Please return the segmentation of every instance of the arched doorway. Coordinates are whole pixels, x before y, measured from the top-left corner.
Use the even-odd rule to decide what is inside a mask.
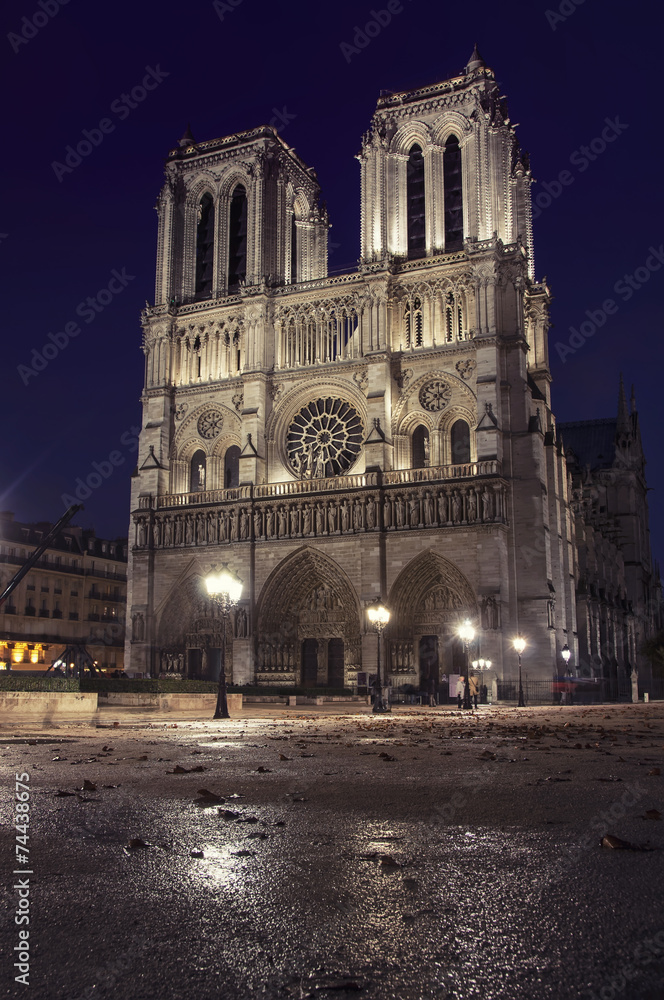
[[[256,617],[256,683],[286,686],[290,684],[343,686],[353,684],[357,670],[361,668],[360,612],[357,594],[341,566],[319,550],[304,545],[277,566],[264,585],[259,598]],[[314,649],[316,649],[316,669],[314,673]]]
[[[303,687],[313,687],[317,686],[318,676],[318,653],[319,645],[317,640],[312,638],[307,638],[302,642],[301,649],[301,683]]]
[[[328,643],[328,685],[332,687],[344,688],[344,641],[340,638],[331,638]]]

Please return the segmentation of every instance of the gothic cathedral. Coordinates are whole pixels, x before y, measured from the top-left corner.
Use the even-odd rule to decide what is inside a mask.
[[[551,410],[548,343],[550,289],[535,278],[531,210],[531,174],[493,74],[476,50],[461,75],[415,91],[382,94],[361,148],[361,257],[356,271],[329,278],[327,271],[328,220],[315,174],[270,126],[200,143],[188,132],[168,157],[157,207],[159,220],[155,303],[143,312],[145,381],[139,466],[133,479],[129,608],[133,625],[125,660],[133,674],[218,675],[222,621],[206,597],[203,579],[226,562],[243,583],[242,600],[227,625],[227,677],[237,684],[354,688],[358,673],[376,670],[376,635],[366,624],[366,606],[380,596],[392,613],[384,647],[391,686],[418,686],[461,670],[465,653],[456,629],[468,617],[478,630],[471,656],[490,659],[498,679],[514,680],[516,663],[512,640],[519,632],[528,644],[523,657],[530,677],[548,679],[560,671],[563,646],[579,661],[576,603],[577,562],[571,475]],[[635,659],[634,628],[623,655]]]

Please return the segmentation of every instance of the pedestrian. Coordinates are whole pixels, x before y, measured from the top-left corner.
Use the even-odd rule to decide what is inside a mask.
[[[465,691],[465,682],[464,677],[460,674],[457,684],[456,692],[457,694],[457,700],[458,708],[461,709]]]
[[[471,674],[469,678],[469,685],[470,695],[474,705],[475,710],[477,710],[478,704],[478,699],[479,687],[477,679],[475,674]]]
[[[436,684],[435,679],[432,675],[429,680],[429,707],[436,707]]]

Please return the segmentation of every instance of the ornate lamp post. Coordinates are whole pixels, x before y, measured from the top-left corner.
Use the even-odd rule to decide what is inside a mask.
[[[205,580],[206,587],[210,598],[220,610],[223,622],[222,629],[222,650],[217,703],[213,719],[229,718],[225,665],[226,657],[226,634],[227,624],[230,612],[239,602],[242,592],[242,581],[223,564],[221,571],[209,575]]]
[[[464,644],[465,658],[465,667],[466,665],[465,677],[463,707],[465,709],[471,709],[471,705],[469,683],[469,648],[475,637],[475,630],[468,618],[458,627],[457,634]]]
[[[562,657],[565,663],[565,667],[567,670],[571,656],[571,652],[567,643],[566,642],[561,651]]]
[[[367,616],[370,622],[377,634],[377,679],[376,692],[374,700],[373,713],[380,713],[391,711],[389,704],[385,704],[383,697],[383,690],[381,672],[381,646],[382,634],[390,619],[390,612],[380,600],[376,600],[375,602],[367,607]]]
[[[561,651],[561,655],[565,664],[565,674],[566,678],[572,675],[569,670],[569,663],[571,656],[571,652],[567,643],[566,642]],[[564,693],[569,695],[569,702],[571,705],[573,700],[572,695],[572,686],[571,681],[565,680],[564,683]]]
[[[525,703],[522,682],[522,654],[526,646],[525,640],[522,637],[518,636],[512,640],[513,647],[517,653],[518,659],[519,694],[518,695],[518,707],[525,707]]]

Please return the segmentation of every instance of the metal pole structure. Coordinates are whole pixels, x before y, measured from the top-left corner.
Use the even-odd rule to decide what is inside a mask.
[[[386,711],[384,703],[381,669],[381,639],[385,623],[377,622],[374,625],[377,635],[377,683],[375,700],[374,701],[373,712],[378,713]]]
[[[518,662],[519,680],[518,707],[525,707],[525,702],[522,681],[522,661],[521,654],[522,653],[518,652]]]
[[[0,606],[4,603],[25,576],[56,537],[59,532],[74,516],[79,511],[83,509],[83,504],[71,505],[66,512],[49,531],[28,559],[10,581],[5,589],[0,595]]]
[[[226,658],[226,634],[230,608],[228,600],[228,595],[225,594],[216,600],[220,609],[223,623],[222,632],[221,661],[219,679],[218,694],[215,712],[213,719],[230,718],[228,707],[225,664]]]
[[[226,638],[227,626],[231,609],[238,605],[242,591],[242,584],[237,576],[229,571],[225,563],[221,572],[212,574],[206,578],[205,582],[209,597],[220,610],[223,624],[222,628],[221,659],[217,702],[213,719],[219,719],[229,718],[225,664],[226,658]]]
[[[469,660],[470,652],[469,654],[470,642],[467,640],[464,641],[465,651],[466,669],[465,678],[464,693],[463,706],[464,710],[472,708],[470,695],[469,682]]]

